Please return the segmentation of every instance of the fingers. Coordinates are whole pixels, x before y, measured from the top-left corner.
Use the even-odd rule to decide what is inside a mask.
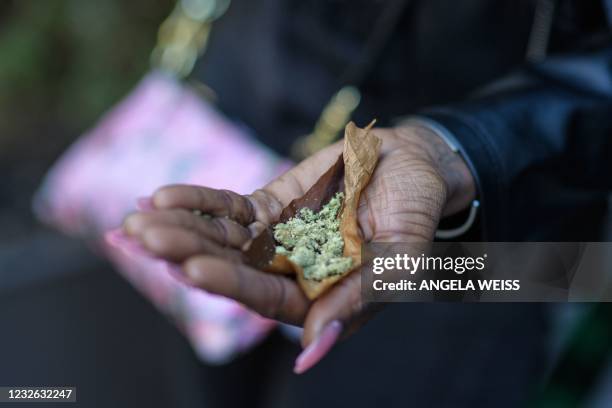
[[[292,200],[301,196],[314,184],[325,171],[336,162],[342,151],[342,143],[337,143],[324,149],[305,160],[270,183],[263,188],[256,191],[247,198],[251,204],[255,220],[267,225],[277,221],[282,211]]]
[[[338,321],[342,323],[344,328],[343,333],[344,336],[351,334],[379,311],[382,304],[368,304],[363,301],[361,290],[361,279],[359,271],[357,270],[339,282],[313,304],[306,318],[304,325],[304,333],[302,342],[305,347],[318,338],[323,331],[332,321]]]
[[[338,340],[343,330],[343,325],[339,320],[335,320],[327,324],[316,339],[309,344],[300,354],[296,360],[294,370],[295,374],[300,374],[306,371],[315,365],[328,353]]]
[[[242,261],[242,253],[240,250],[222,246],[212,241],[193,231],[174,226],[152,226],[144,231],[140,236],[140,240],[145,249],[157,256],[173,262],[181,262],[190,257],[199,254],[208,254],[221,257],[236,262]]]
[[[227,190],[219,190],[205,187],[184,185],[173,185],[164,187],[155,192],[152,198],[155,208],[160,209],[182,208],[189,209],[196,209],[216,217],[227,217],[243,225],[247,225],[253,222],[255,219],[252,203],[246,197]]]
[[[242,264],[229,262],[211,256],[198,256],[190,259],[183,265],[185,273],[194,285],[211,293],[231,298],[245,305],[265,317],[285,322],[290,324],[299,325],[304,321],[304,317],[309,306],[309,302],[295,281],[283,276],[261,272]]]
[[[316,181],[338,158],[342,151],[342,143],[337,143],[324,149],[305,160],[263,188],[249,196],[245,196],[226,190],[221,190],[204,187],[187,185],[173,185],[162,187],[154,193],[151,200],[154,208],[159,209],[171,209],[175,208],[196,209],[216,217],[227,217],[245,226],[257,221],[268,224],[276,220],[285,206],[292,200],[304,194]]]
[[[248,229],[234,221],[226,218],[214,218],[206,219],[187,210],[183,209],[171,209],[169,210],[159,210],[151,212],[142,212],[133,214],[127,217],[124,223],[124,229],[127,234],[131,236],[138,237],[142,236],[147,229],[154,227],[177,227],[185,229],[199,235],[203,238],[208,239],[222,246],[230,246],[235,248],[239,248],[243,245],[251,238],[251,234]]]
[[[294,372],[300,374],[317,364],[332,348],[341,337],[352,333],[367,321],[372,315],[373,310],[362,302],[360,287],[361,280],[358,272],[354,272],[338,283],[311,306],[305,321],[302,341],[304,349],[296,360]]]
[[[306,346],[316,339],[327,325],[333,321],[337,320],[343,323],[345,327],[351,323],[356,315],[362,311],[361,284],[359,273],[352,273],[339,282],[313,304],[306,318],[304,325],[304,331],[302,340],[303,346]]]

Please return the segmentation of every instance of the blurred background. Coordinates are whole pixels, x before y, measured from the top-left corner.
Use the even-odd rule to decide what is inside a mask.
[[[0,344],[0,385],[78,385],[82,406],[171,406],[182,398],[199,406],[197,396],[169,395],[168,383],[189,382],[189,378],[163,375],[168,371],[163,365],[192,361],[195,370],[196,359],[188,345],[173,327],[113,271],[112,267],[82,242],[67,237],[37,222],[32,212],[32,197],[49,167],[76,138],[131,89],[149,68],[149,57],[155,43],[157,30],[174,5],[172,0],[149,1],[3,0],[0,4],[0,175],[0,320],[2,324]],[[112,384],[105,392],[95,385],[103,383]],[[174,356],[162,356],[168,348],[174,351]],[[150,360],[153,354],[162,355],[159,360]]]
[[[231,364],[203,372],[191,347],[175,328],[114,271],[112,266],[82,241],[69,238],[41,224],[32,214],[32,197],[48,169],[78,136],[96,123],[100,116],[127,94],[148,70],[151,51],[155,45],[159,26],[176,4],[171,0],[92,1],[72,0],[1,0],[0,6],[0,202],[0,385],[79,385],[79,399],[90,401],[86,406],[201,406],[217,396],[233,392],[224,385],[226,379],[246,384],[243,377],[263,372],[258,368],[267,363],[249,355],[241,360],[242,366]],[[575,394],[581,394],[594,408],[612,405],[611,372],[607,374],[611,336],[610,308],[605,305],[596,306],[575,305],[556,309],[557,322],[551,341],[551,385],[546,401],[562,401],[571,407]],[[561,357],[571,339],[579,344],[585,341],[597,352],[588,357]],[[236,406],[244,406],[250,395],[267,392],[246,387],[234,397]],[[264,346],[274,353],[275,338]],[[291,354],[298,351],[297,347],[282,352]],[[96,384],[108,387],[101,391]]]
[[[154,46],[159,25],[172,9],[174,2],[169,0],[151,2],[138,0],[128,2],[113,0],[97,2],[73,0],[44,1],[28,0],[3,0],[0,4],[0,170],[0,223],[3,227],[0,238],[4,243],[27,237],[32,238],[39,226],[33,219],[30,211],[32,196],[46,170],[75,139],[136,84],[149,67],[149,57]]]

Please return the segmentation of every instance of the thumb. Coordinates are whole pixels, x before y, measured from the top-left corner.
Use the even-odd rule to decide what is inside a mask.
[[[362,307],[361,290],[361,282],[359,274],[356,271],[340,281],[322,296],[315,301],[311,307],[306,317],[304,324],[304,330],[302,340],[302,344],[305,348],[318,338],[326,327],[332,322],[336,320],[343,324],[343,331],[353,320],[355,315],[359,313]]]
[[[304,349],[297,359],[294,371],[299,374],[309,369],[321,360],[332,348],[340,338],[350,335],[369,319],[374,311],[363,302],[361,294],[361,279],[357,270],[347,277],[339,282],[312,305],[305,320],[302,342]]]

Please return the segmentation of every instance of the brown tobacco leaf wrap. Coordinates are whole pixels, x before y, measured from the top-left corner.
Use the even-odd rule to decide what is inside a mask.
[[[375,169],[378,159],[381,141],[370,132],[374,121],[364,129],[358,128],[352,121],[346,126],[343,153],[338,159],[303,196],[293,200],[282,212],[278,222],[282,224],[298,214],[301,209],[306,207],[318,212],[338,191],[344,190],[345,197],[340,215],[340,231],[344,241],[344,256],[353,258],[353,267],[350,271],[318,281],[305,279],[302,268],[283,255],[275,254],[275,242],[271,226],[255,238],[245,253],[245,259],[248,264],[268,272],[296,275],[298,283],[308,298],[312,300],[320,296],[335,283],[360,266],[361,262],[361,246],[363,242],[357,218],[357,209],[361,193],[367,185]],[[344,175],[344,185],[341,184]]]
[[[351,121],[346,127],[345,134],[343,155],[345,167],[345,195],[341,217],[340,231],[344,241],[344,256],[353,258],[353,265],[361,265],[361,247],[363,242],[357,218],[357,210],[361,194],[369,182],[377,164],[381,143],[380,139],[369,132],[374,122],[364,129],[359,128]]]

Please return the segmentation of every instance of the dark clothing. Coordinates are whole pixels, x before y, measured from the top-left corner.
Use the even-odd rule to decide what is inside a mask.
[[[210,46],[196,75],[217,92],[221,109],[253,127],[263,142],[285,154],[294,139],[311,131],[323,107],[340,86],[347,69],[359,61],[365,42],[390,1],[356,0],[307,1],[293,0],[266,0],[246,1],[236,0],[215,26]],[[497,78],[523,62],[532,17],[533,1],[515,0],[501,2],[472,1],[457,3],[444,0],[408,2],[394,33],[360,85],[363,101],[356,114],[357,123],[365,123],[376,117],[382,125],[389,125],[393,119],[413,112],[422,107],[462,100],[472,90]]]
[[[482,210],[482,234],[468,239],[509,240],[599,240],[612,167],[612,48],[607,16],[601,0],[557,0],[550,34],[549,59],[541,63],[525,63],[537,0],[475,1],[420,0],[408,1],[390,39],[374,57],[366,74],[358,79],[363,101],[353,118],[362,126],[376,116],[382,125],[389,125],[397,117],[424,111],[453,132],[476,167]],[[196,74],[216,91],[220,108],[254,129],[264,143],[286,154],[296,137],[310,132],[325,103],[342,84],[350,67],[361,62],[364,46],[391,1],[353,0],[310,1],[284,0],[234,1],[227,14],[215,27],[211,45]]]
[[[382,126],[392,125],[396,118],[412,114],[426,115],[453,132],[474,164],[483,211],[477,228],[462,240],[598,240],[605,208],[605,193],[610,190],[612,113],[612,56],[607,16],[600,0],[529,0],[473,1],[423,0],[408,1],[388,41],[376,52],[365,52],[371,33],[377,31],[385,10],[394,1],[354,0],[236,0],[215,27],[209,49],[195,74],[217,92],[219,108],[255,130],[261,141],[285,155],[297,137],[309,133],[328,99],[344,84],[355,83],[362,92],[362,102],[352,119],[363,126],[376,116]],[[289,406],[462,406],[521,406],[543,373],[546,342],[543,305],[404,305],[384,311],[375,321],[334,352],[302,380],[289,377],[287,393],[294,396]],[[544,26],[534,17],[536,8],[555,3],[551,26]],[[549,33],[548,60],[535,61],[542,52],[542,32]],[[351,77],[351,67],[362,64],[365,54],[367,70],[358,77]],[[511,382],[518,379],[531,379],[524,383]]]
[[[555,57],[536,65],[530,66],[500,82],[496,89],[472,100],[431,111],[429,116],[446,126],[458,138],[477,169],[481,197],[484,204],[482,218],[488,240],[597,241],[601,239],[601,220],[607,209],[606,201],[612,182],[612,47],[606,49]]]

